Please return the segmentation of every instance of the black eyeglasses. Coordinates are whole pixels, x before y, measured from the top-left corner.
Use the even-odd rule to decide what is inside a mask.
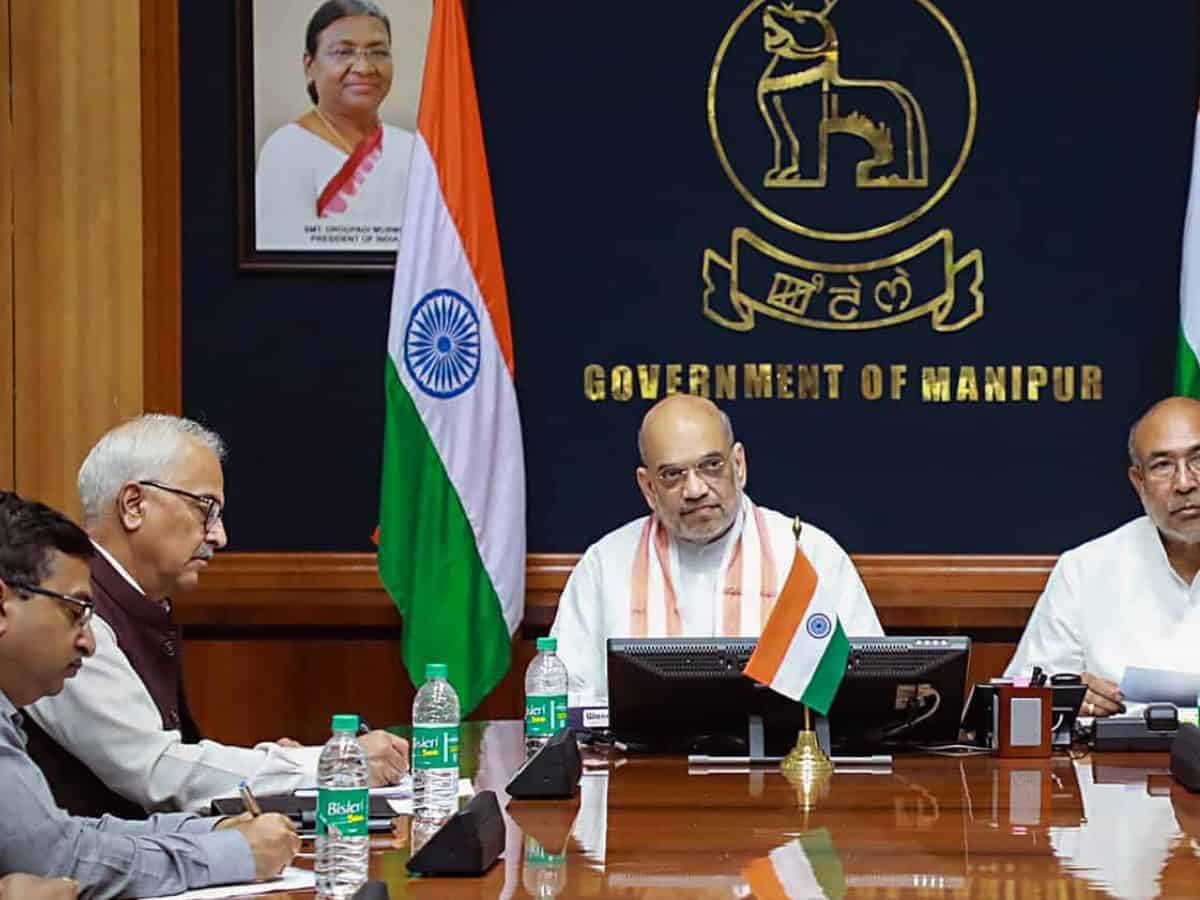
[[[205,508],[205,533],[212,531],[216,526],[217,522],[221,520],[223,511],[221,503],[211,496],[200,495],[153,480],[139,480],[137,484],[152,487],[188,498]]]
[[[718,482],[724,477],[732,456],[733,447],[723,455],[715,452],[690,465],[671,465],[660,468],[656,474],[658,481],[666,491],[674,491],[682,486],[693,470],[701,479],[710,485]]]
[[[81,629],[89,624],[94,612],[94,604],[92,600],[75,597],[50,590],[19,581],[9,581],[9,586],[18,593],[40,595],[56,599],[65,604],[71,609],[75,621],[75,625]]]

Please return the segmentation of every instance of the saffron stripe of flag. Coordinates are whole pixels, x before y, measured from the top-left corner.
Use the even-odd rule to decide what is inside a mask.
[[[837,615],[837,598],[821,590],[817,573],[797,543],[791,569],[757,645],[744,671],[746,675],[788,697],[801,702],[822,716],[828,712],[844,675],[849,652],[849,643]]]

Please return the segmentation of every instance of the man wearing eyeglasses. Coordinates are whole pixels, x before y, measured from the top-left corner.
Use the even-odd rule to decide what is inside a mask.
[[[574,707],[607,706],[606,640],[611,637],[758,636],[789,573],[797,544],[792,518],[754,504],[743,492],[748,477],[745,447],[735,440],[729,418],[707,399],[681,393],[660,401],[644,417],[637,441],[642,465],[636,469],[636,481],[651,513],[610,533],[588,549],[567,582],[551,632],[570,675],[569,704]],[[798,546],[818,573],[820,586],[838,598],[838,614],[848,636],[881,636],[882,628],[852,561],[831,537],[812,524],[801,523]]]
[[[0,787],[4,795],[0,823],[0,874],[25,873],[0,879],[4,896],[74,897],[77,890],[92,898],[157,896],[215,884],[228,884],[276,876],[294,857],[300,842],[290,821],[276,813],[252,819],[203,819],[187,813],[164,814],[133,822],[109,816],[99,820],[71,816],[57,805],[44,775],[27,753],[22,707],[59,692],[81,672],[95,648],[89,566],[94,550],[86,534],[57,511],[0,491]],[[55,882],[29,876],[52,876]]]
[[[1125,711],[1125,699],[1118,686],[1128,666],[1200,672],[1196,642],[1200,629],[1200,503],[1200,401],[1176,396],[1156,403],[1131,427],[1128,444],[1130,481],[1146,514],[1061,555],[1036,605],[1006,675],[1028,675],[1035,665],[1050,673],[1078,673],[1088,687],[1079,712],[1086,716],[1108,716]]]
[[[77,815],[119,814],[129,817],[159,810],[204,810],[214,797],[236,794],[239,782],[246,779],[257,794],[285,792],[314,783],[320,748],[305,748],[285,739],[251,748],[233,747],[202,739],[184,698],[180,633],[171,618],[170,598],[193,589],[215,551],[226,546],[222,460],[226,449],[218,435],[192,421],[164,415],[145,415],[115,428],[99,440],[79,469],[79,486],[86,529],[97,551],[91,563],[92,591],[96,605],[96,655],[85,671],[59,695],[40,701],[30,709],[30,753],[46,773],[60,804]],[[364,736],[372,784],[395,783],[407,770],[407,742],[381,731]]]

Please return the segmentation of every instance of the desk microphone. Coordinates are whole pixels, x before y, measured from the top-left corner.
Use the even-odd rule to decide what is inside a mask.
[[[1200,731],[1195,724],[1185,723],[1179,726],[1170,750],[1170,771],[1177,781],[1190,791],[1195,792],[1200,791]]]

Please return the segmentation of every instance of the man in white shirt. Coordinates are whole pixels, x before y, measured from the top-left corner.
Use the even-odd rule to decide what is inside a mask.
[[[637,483],[652,513],[611,532],[587,550],[572,573],[560,601],[551,634],[558,639],[558,653],[570,673],[569,704],[573,706],[607,706],[606,640],[611,637],[758,636],[786,579],[798,545],[817,572],[823,586],[830,586],[839,598],[838,614],[848,636],[880,636],[883,631],[862,583],[848,556],[828,534],[804,522],[797,542],[791,518],[753,504],[743,492],[747,478],[746,452],[734,438],[729,418],[710,401],[693,395],[677,394],[660,401],[645,415],[638,438],[642,466],[636,470]]]
[[[30,753],[45,772],[60,805],[77,815],[132,814],[139,810],[204,810],[214,797],[236,794],[238,783],[246,779],[257,794],[283,792],[314,783],[320,749],[285,740],[244,749],[201,739],[184,698],[179,630],[171,621],[169,595],[193,589],[212,554],[228,542],[222,519],[224,501],[221,438],[194,422],[166,415],[145,415],[118,426],[100,439],[80,468],[79,481],[85,528],[98,551],[91,564],[96,652],[88,666],[59,695],[41,700],[27,710]],[[380,730],[361,738],[368,755],[371,784],[393,783],[407,770],[407,742]]]
[[[1083,715],[1107,716],[1124,711],[1124,698],[1118,686],[1128,665],[1200,672],[1200,657],[1195,648],[1200,626],[1200,589],[1195,578],[1200,568],[1200,401],[1175,396],[1153,405],[1134,425],[1129,435],[1129,479],[1147,514],[1061,555],[1031,616],[1006,676],[1028,674],[1035,665],[1050,673],[1079,673],[1088,688],[1080,710]]]

